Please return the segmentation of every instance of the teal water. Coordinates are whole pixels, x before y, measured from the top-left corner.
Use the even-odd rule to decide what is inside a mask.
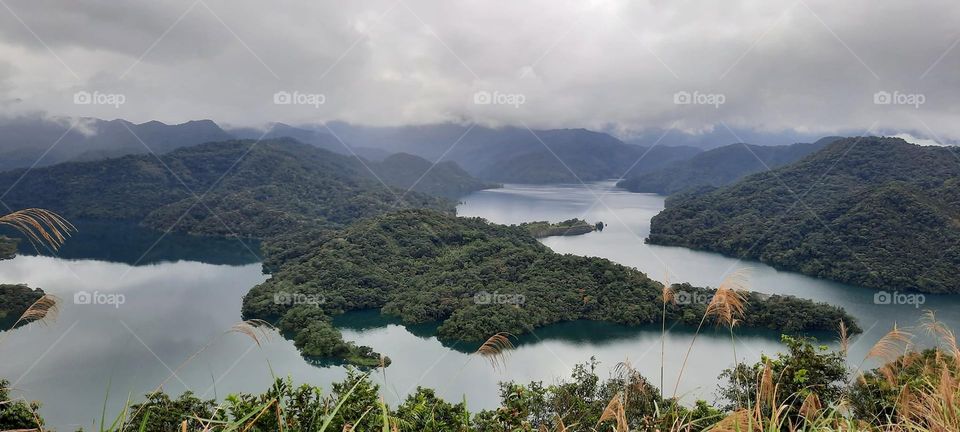
[[[346,375],[342,366],[316,366],[299,356],[291,342],[275,336],[258,346],[246,336],[228,330],[239,321],[242,295],[265,278],[258,263],[256,245],[237,240],[182,238],[128,226],[111,232],[111,225],[80,225],[83,234],[70,240],[94,245],[70,245],[61,257],[23,255],[0,263],[0,281],[34,285],[65,299],[59,318],[50,325],[32,324],[0,335],[0,375],[15,382],[15,396],[43,401],[42,413],[58,430],[91,429],[107,399],[108,415],[117,413],[128,396],[135,400],[158,386],[175,395],[187,390],[212,399],[232,392],[263,392],[276,375],[325,387]],[[938,309],[941,318],[958,328],[958,296],[927,296],[924,306],[874,304],[874,291],[824,281],[708,253],[643,244],[650,218],[663,207],[663,197],[619,191],[606,182],[588,185],[516,186],[474,193],[459,207],[460,215],[484,217],[500,224],[537,220],[558,221],[575,217],[607,223],[605,231],[581,236],[545,238],[543,242],[557,252],[604,257],[637,268],[660,280],[669,272],[671,281],[688,281],[696,285],[716,285],[728,271],[744,265],[751,267],[751,288],[758,291],[789,293],[841,305],[853,313],[868,332],[852,342],[850,363],[857,364],[868,349],[895,321],[912,326],[925,308]],[[522,337],[501,370],[470,354],[477,347],[455,343],[442,343],[432,336],[432,326],[404,327],[372,310],[338,317],[335,321],[347,339],[371,346],[391,357],[393,364],[375,380],[382,383],[388,402],[395,403],[419,385],[433,388],[450,401],[466,398],[471,409],[493,408],[498,402],[497,381],[552,381],[568,376],[573,366],[597,357],[603,376],[619,362],[628,360],[656,384],[660,375],[660,326],[631,328],[607,323],[575,322],[550,326]],[[689,400],[697,397],[712,400],[719,372],[734,362],[729,333],[709,331],[698,338],[678,392]],[[667,393],[671,393],[693,329],[672,328],[664,340]],[[779,348],[775,332],[739,331],[735,350],[740,360],[757,361],[761,352],[772,353]],[[73,300],[80,293],[98,294],[100,299],[123,297],[123,304],[84,304]]]

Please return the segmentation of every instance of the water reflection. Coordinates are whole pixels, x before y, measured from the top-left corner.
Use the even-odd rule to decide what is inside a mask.
[[[260,262],[259,241],[250,239],[206,237],[192,236],[175,232],[165,233],[143,227],[128,221],[81,220],[73,222],[77,230],[55,255],[62,259],[87,259],[123,263],[134,265],[142,265],[183,260],[226,265],[242,265]],[[29,241],[20,241],[19,254],[53,256],[53,252],[43,246],[35,248]],[[0,234],[22,238],[21,234],[9,229],[0,229]]]

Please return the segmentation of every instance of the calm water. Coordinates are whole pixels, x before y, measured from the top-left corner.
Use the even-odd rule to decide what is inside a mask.
[[[107,398],[108,414],[116,414],[128,396],[136,400],[162,383],[165,390],[176,395],[188,389],[209,399],[240,391],[258,392],[266,389],[275,374],[326,387],[346,375],[342,367],[318,367],[303,360],[290,342],[275,336],[258,347],[246,336],[228,331],[239,320],[242,295],[263,280],[255,246],[234,240],[168,238],[156,243],[161,234],[127,226],[111,235],[101,225],[81,225],[84,234],[71,242],[97,242],[94,246],[71,245],[62,258],[23,256],[0,263],[0,281],[34,285],[65,299],[58,320],[48,326],[34,324],[0,335],[0,375],[15,382],[16,396],[43,401],[42,413],[51,425],[65,431],[81,426],[91,429]],[[459,209],[461,214],[503,223],[537,220],[557,221],[577,217],[607,223],[605,231],[582,236],[546,239],[544,243],[558,252],[605,257],[637,268],[660,280],[669,272],[671,281],[688,281],[697,285],[715,285],[732,269],[745,265],[752,267],[752,290],[789,293],[842,305],[859,318],[861,326],[870,330],[853,343],[851,361],[858,364],[865,351],[896,321],[913,325],[923,310],[910,305],[875,305],[874,291],[822,281],[712,254],[643,244],[650,218],[664,206],[662,197],[617,191],[605,182],[589,186],[514,186],[472,194]],[[659,327],[631,328],[604,323],[580,322],[555,325],[525,336],[509,357],[507,370],[496,371],[483,361],[468,354],[475,346],[443,345],[432,336],[430,325],[407,329],[373,312],[360,312],[336,319],[346,338],[377,349],[394,359],[385,376],[376,375],[390,401],[395,402],[419,385],[434,388],[450,401],[466,397],[472,410],[497,405],[497,381],[551,381],[568,375],[573,366],[596,355],[603,375],[620,361],[629,360],[654,382],[659,382],[660,334]],[[699,336],[679,393],[713,400],[717,374],[734,361],[728,333]],[[737,336],[737,356],[750,362],[779,349],[776,333],[741,331]],[[693,329],[673,328],[667,336],[666,370],[668,394],[672,389]],[[960,329],[957,297],[927,297],[925,307],[939,310],[941,319]],[[123,298],[123,304],[75,304],[74,295],[87,292],[102,300]]]

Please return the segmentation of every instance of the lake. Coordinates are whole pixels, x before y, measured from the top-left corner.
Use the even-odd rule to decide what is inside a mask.
[[[129,225],[80,222],[81,233],[70,240],[59,258],[25,255],[0,263],[0,281],[40,287],[64,300],[58,319],[49,325],[35,323],[0,335],[0,375],[14,382],[15,396],[41,401],[48,424],[60,430],[93,429],[106,399],[108,418],[117,414],[129,396],[136,402],[159,385],[173,395],[188,390],[209,399],[235,392],[261,392],[278,376],[325,387],[346,376],[343,367],[314,365],[300,357],[291,342],[276,336],[257,345],[247,336],[229,331],[240,319],[241,296],[263,279],[256,245],[235,239],[202,239],[158,233]],[[820,280],[706,252],[644,244],[650,218],[663,208],[663,197],[616,190],[609,181],[589,185],[511,186],[471,194],[458,208],[462,216],[478,216],[501,223],[577,218],[606,222],[605,230],[580,236],[544,238],[544,243],[557,252],[602,257],[642,270],[655,279],[715,287],[733,269],[750,266],[751,290],[792,294],[846,307],[867,331],[852,342],[850,360],[855,366],[894,322],[913,326],[927,308],[941,311],[939,318],[960,329],[959,296],[925,296],[923,305],[875,303],[875,291]],[[389,402],[395,403],[420,385],[434,388],[450,402],[466,398],[471,410],[496,407],[499,380],[552,382],[569,374],[575,364],[598,358],[602,378],[619,362],[628,360],[654,383],[660,383],[660,325],[635,328],[596,322],[574,322],[545,327],[521,338],[507,360],[507,367],[495,370],[483,360],[469,354],[477,347],[438,342],[431,326],[404,327],[374,312],[356,312],[335,319],[346,339],[374,347],[394,360],[384,373],[375,373]],[[728,332],[709,329],[697,339],[679,391],[686,399],[703,398],[712,401],[718,374],[733,363],[734,352]],[[739,360],[754,361],[781,348],[774,332],[738,330],[735,349]],[[666,391],[670,394],[694,329],[675,327],[666,336]],[[820,335],[832,342],[834,335]]]

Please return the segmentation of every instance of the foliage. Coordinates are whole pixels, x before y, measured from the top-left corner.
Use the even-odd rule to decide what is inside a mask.
[[[164,393],[155,393],[148,395],[146,401],[131,406],[129,410],[132,414],[129,422],[124,429],[127,432],[135,432],[140,430],[140,426],[145,422],[147,431],[175,431],[180,429],[184,421],[186,421],[188,430],[203,430],[203,424],[200,419],[223,421],[223,414],[216,408],[214,400],[201,400],[188,391],[175,399]]]
[[[753,292],[747,294],[747,301],[743,315],[737,318],[739,326],[754,328],[766,328],[788,334],[798,334],[811,331],[839,331],[839,323],[843,320],[850,335],[861,333],[862,330],[849,314],[842,308],[788,295],[769,295]],[[668,318],[673,317],[686,323],[696,325],[696,320],[705,314],[709,301],[715,293],[714,289],[694,287],[687,283],[673,285],[673,294],[675,301],[667,303],[666,308]],[[688,304],[680,304],[684,299]]]
[[[960,376],[960,366],[952,356],[940,350],[929,349],[921,352],[910,352],[893,361],[861,375],[852,386],[850,392],[850,399],[855,415],[859,418],[866,419],[879,426],[904,422],[909,420],[909,413],[921,414],[914,406],[924,393],[938,393],[942,388],[957,393],[955,377]],[[949,399],[950,395],[936,394],[938,398]]]
[[[465,401],[456,404],[452,404],[438,397],[433,389],[417,387],[416,392],[410,395],[406,399],[397,409],[395,415],[404,430],[431,432],[463,431],[469,428],[470,414],[467,410]]]
[[[617,186],[633,192],[643,192],[669,195],[679,192],[728,185],[748,175],[766,170],[783,166],[801,159],[838,139],[838,137],[830,137],[819,140],[815,143],[802,143],[780,146],[753,145],[741,143],[729,145],[706,151],[688,159],[675,162],[655,171],[645,173],[618,181]]]
[[[15,400],[11,397],[9,388],[10,382],[6,380],[0,379],[0,430],[6,431],[27,430],[34,430],[39,427],[43,427],[43,421],[35,413],[39,408],[39,404],[35,402],[27,403],[21,400]]]
[[[826,346],[818,345],[814,339],[783,336],[782,340],[789,350],[784,353],[778,353],[774,359],[764,356],[761,361],[752,365],[738,364],[733,368],[725,370],[721,375],[721,379],[726,379],[728,383],[720,386],[718,394],[726,403],[725,410],[732,411],[760,408],[768,416],[775,410],[783,410],[778,414],[796,422],[800,417],[801,408],[809,395],[816,395],[820,403],[826,406],[839,402],[845,389],[847,375],[846,358],[842,352],[830,351]]]
[[[298,305],[287,312],[279,322],[279,327],[285,334],[294,335],[294,344],[305,357],[317,359],[341,359],[350,364],[365,367],[373,367],[390,364],[389,358],[384,357],[365,346],[357,346],[353,343],[344,341],[341,332],[331,324],[329,317],[319,308],[311,305]]]
[[[479,218],[460,218],[428,210],[405,210],[358,222],[345,229],[306,239],[305,255],[280,264],[269,280],[251,290],[244,299],[243,314],[248,318],[281,319],[281,326],[302,347],[317,347],[317,352],[328,353],[340,346],[334,331],[319,323],[331,315],[346,311],[377,308],[407,324],[438,322],[440,338],[479,341],[501,332],[519,335],[548,324],[583,319],[635,325],[658,322],[661,317],[661,285],[634,269],[603,259],[553,253],[521,227],[491,224]],[[777,297],[767,305],[764,298],[757,296],[751,300],[758,313],[746,325],[775,328],[788,325],[791,330],[836,330],[837,319],[853,320],[839,309],[789,297]],[[667,308],[667,319],[696,326],[702,316],[703,304],[675,304]],[[290,295],[324,300],[310,313],[318,315],[309,321],[298,318],[304,310],[275,300]],[[777,314],[791,307],[806,314]]]
[[[960,263],[960,225],[956,223],[960,208],[960,166],[949,148],[915,146],[897,138],[862,137],[839,140],[800,162],[772,171],[752,175],[733,185],[703,193],[669,198],[666,209],[652,219],[649,242],[708,250],[742,258],[758,259],[773,266],[832,280],[881,289],[905,289],[936,293],[960,293],[960,276],[955,270]]]
[[[41,289],[32,289],[25,285],[11,284],[0,284],[0,331],[6,330],[36,301],[43,297],[44,293]]]

